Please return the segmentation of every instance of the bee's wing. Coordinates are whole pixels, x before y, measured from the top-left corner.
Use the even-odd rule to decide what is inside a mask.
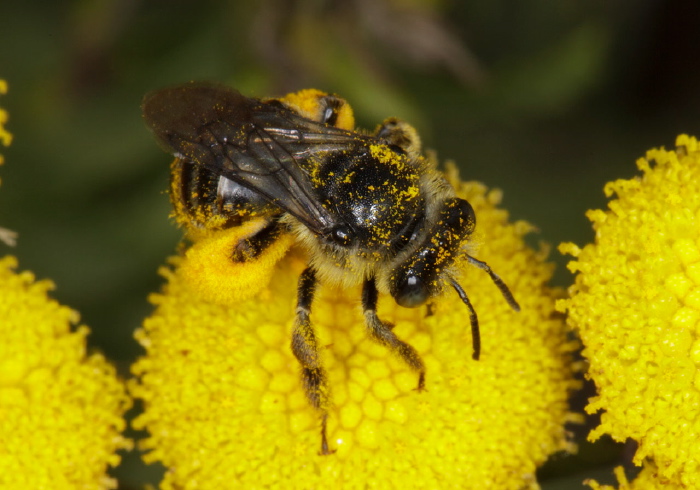
[[[323,152],[346,149],[357,142],[355,134],[306,119],[276,102],[267,102],[245,97],[233,90],[222,86],[198,83],[192,83],[146,94],[142,107],[146,122],[166,151],[205,167],[256,192],[298,219],[314,233],[323,234],[330,230],[337,222],[318,200],[304,165]]]

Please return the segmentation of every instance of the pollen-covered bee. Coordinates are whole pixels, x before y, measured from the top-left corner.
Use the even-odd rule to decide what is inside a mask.
[[[483,262],[470,256],[465,247],[475,227],[475,214],[469,202],[459,197],[430,161],[422,156],[420,140],[412,126],[394,118],[387,119],[371,134],[354,131],[351,110],[342,98],[315,91],[304,91],[278,99],[251,99],[221,85],[191,83],[149,93],[144,99],[143,112],[147,124],[161,144],[177,158],[172,167],[171,194],[177,216],[194,227],[226,229],[262,217],[264,224],[255,234],[236,243],[230,260],[245,262],[265,252],[282,234],[291,233],[300,247],[307,252],[309,263],[299,278],[296,315],[291,342],[292,351],[302,367],[302,383],[309,401],[321,414],[321,454],[331,454],[326,434],[329,399],[326,372],[320,362],[319,347],[310,318],[316,285],[320,281],[348,287],[362,283],[362,307],[369,336],[398,355],[418,374],[417,390],[425,387],[425,365],[416,350],[392,333],[392,326],[377,317],[376,308],[379,294],[390,294],[399,305],[414,308],[425,304],[448,288],[453,288],[468,309],[473,341],[473,359],[479,359],[480,341],[477,315],[464,289],[459,285],[456,261],[466,261],[487,272],[510,306],[516,311],[520,309],[505,283]]]

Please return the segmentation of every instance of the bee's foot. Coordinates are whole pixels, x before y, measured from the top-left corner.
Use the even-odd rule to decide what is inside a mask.
[[[326,438],[324,433],[322,439],[322,443],[320,452],[318,454],[321,456],[328,456],[333,454],[337,451],[334,449],[330,449]],[[325,433],[325,428],[324,426],[324,431]]]
[[[318,452],[319,456],[328,456],[332,455],[337,451],[334,449],[332,450],[327,447],[322,447],[321,451]]]
[[[427,392],[427,390],[425,387],[425,374],[426,373],[422,372],[419,375],[418,386],[413,390],[420,393],[423,392]]]
[[[326,456],[334,454],[337,451],[329,448],[327,436],[327,424],[328,414],[324,413],[321,419],[321,441],[322,439],[321,449],[319,453],[320,456]]]

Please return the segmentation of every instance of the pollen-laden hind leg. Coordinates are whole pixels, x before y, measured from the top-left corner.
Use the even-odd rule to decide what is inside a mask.
[[[276,242],[283,232],[282,226],[276,221],[272,221],[266,225],[255,234],[237,242],[231,254],[231,259],[235,262],[245,262],[256,259],[272,245]]]
[[[328,455],[336,452],[329,449],[327,438],[327,421],[330,402],[330,394],[326,374],[321,364],[316,337],[310,321],[310,310],[316,286],[316,278],[314,269],[307,268],[301,275],[299,280],[296,317],[292,337],[292,350],[302,367],[302,381],[305,392],[310,404],[321,413],[321,455]]]
[[[364,282],[362,297],[362,303],[366,325],[372,339],[385,346],[404,360],[409,367],[418,372],[418,381],[417,390],[421,391],[425,389],[425,366],[418,352],[411,346],[407,343],[399,339],[392,331],[393,325],[382,321],[378,317],[376,311],[378,297],[378,293],[374,279],[370,279]]]

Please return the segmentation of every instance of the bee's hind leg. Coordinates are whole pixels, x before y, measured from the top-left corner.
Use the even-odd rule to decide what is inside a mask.
[[[417,371],[419,376],[417,390],[421,391],[425,389],[425,366],[418,352],[411,346],[407,343],[399,339],[392,331],[393,325],[382,321],[378,317],[376,311],[378,296],[375,280],[373,278],[365,281],[362,293],[362,303],[366,326],[370,334],[372,339],[387,347],[394,353],[398,354],[413,370]]]
[[[303,271],[299,279],[298,288],[296,317],[293,330],[291,347],[294,354],[302,367],[302,382],[307,397],[311,405],[321,413],[321,455],[330,455],[336,451],[329,449],[327,437],[327,426],[328,410],[330,402],[330,394],[325,371],[321,364],[316,337],[310,321],[310,310],[313,299],[317,281],[315,271],[309,267]]]
[[[284,231],[282,225],[277,221],[271,221],[254,234],[237,242],[231,253],[231,259],[235,262],[245,262],[256,259],[258,257],[277,241]]]

